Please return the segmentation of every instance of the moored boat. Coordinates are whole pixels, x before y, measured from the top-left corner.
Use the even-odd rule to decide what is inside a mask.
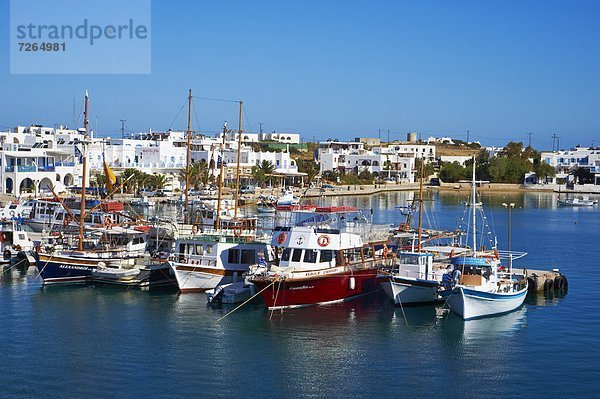
[[[383,246],[387,241],[387,226],[373,226],[358,210],[341,207],[336,211],[335,207],[316,208],[315,212],[300,211],[295,213],[300,219],[290,226],[278,226],[272,236],[271,245],[277,248],[277,260],[271,264],[253,266],[248,276],[249,281],[255,285],[269,309],[291,308],[345,301],[379,290],[377,268],[384,265]]]

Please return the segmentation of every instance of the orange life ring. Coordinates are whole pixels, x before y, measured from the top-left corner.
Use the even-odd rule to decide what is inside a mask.
[[[383,250],[383,257],[386,258],[389,256],[389,252],[390,252],[388,247],[384,243]]]
[[[285,232],[281,232],[277,237],[277,243],[280,245],[284,243],[286,241],[287,237],[286,233]]]
[[[324,247],[328,246],[329,245],[331,240],[329,236],[327,235],[322,235],[318,237],[317,242],[319,246]]]
[[[242,229],[241,226],[237,226],[233,228],[233,230],[234,236],[239,237],[240,237],[242,233]]]

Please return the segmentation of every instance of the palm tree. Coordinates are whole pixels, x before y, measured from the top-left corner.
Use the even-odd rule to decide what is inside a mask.
[[[127,193],[133,193],[139,188],[140,184],[140,177],[143,173],[138,170],[133,168],[128,168],[123,171],[121,175],[121,179],[126,182],[124,186]]]
[[[210,181],[210,177],[208,165],[206,162],[202,161],[201,162],[191,163],[189,170],[189,180],[190,188],[198,189],[200,184],[207,185]],[[185,183],[186,179],[186,168],[182,168],[179,173],[179,180]]]
[[[172,176],[168,175],[155,173],[157,174],[151,175],[147,175],[147,177],[145,180],[146,184],[148,184],[155,190],[161,190],[165,188],[170,181]]]
[[[263,160],[259,165],[253,166],[251,171],[252,177],[256,183],[262,187],[264,186],[265,181],[269,180],[271,175],[275,172],[276,168],[271,162],[267,160]]]

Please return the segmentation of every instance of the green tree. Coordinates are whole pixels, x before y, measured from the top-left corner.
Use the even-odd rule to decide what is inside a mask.
[[[594,174],[592,174],[588,168],[585,168],[579,167],[574,171],[573,175],[575,176],[577,183],[581,185],[586,184],[593,184],[594,182]]]
[[[143,173],[136,169],[132,168],[127,168],[122,172],[121,177],[122,181],[127,181],[124,185],[125,191],[130,194],[135,192],[143,186],[139,183],[143,183],[142,179],[144,178]]]
[[[302,159],[297,159],[298,171],[307,174],[307,182],[309,183],[313,181],[315,177],[319,174],[320,167],[318,163],[311,159],[310,160]]]
[[[424,179],[429,176],[433,175],[435,173],[435,169],[433,165],[430,163],[426,163],[423,165]],[[419,176],[421,169],[421,165],[423,161],[422,158],[416,158],[415,161],[415,168]]]
[[[153,175],[147,175],[146,179],[145,180],[145,184],[149,186],[155,190],[161,190],[165,188],[171,180],[172,178],[170,175],[160,174],[157,173]]]
[[[460,165],[457,161],[452,163],[444,163],[441,165],[439,175],[441,180],[445,182],[457,182],[460,180],[465,180],[470,178],[469,173],[469,169]]]
[[[268,160],[263,160],[260,164],[252,167],[251,174],[253,179],[258,186],[264,187],[264,183],[271,178],[276,169],[274,165]]]

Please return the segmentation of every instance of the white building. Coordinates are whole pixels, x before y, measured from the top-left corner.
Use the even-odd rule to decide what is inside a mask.
[[[289,144],[300,144],[300,134],[295,133],[291,133],[277,132],[275,131],[271,133],[260,133],[259,136],[260,141],[272,141]]]
[[[600,185],[600,148],[588,147],[576,147],[569,150],[564,150],[553,152],[541,152],[541,161],[546,163],[556,169],[556,173],[555,180],[549,182],[553,183],[557,180],[574,180],[569,178],[569,175],[573,173],[577,168],[582,168],[589,169],[594,176],[594,185]]]
[[[64,192],[68,186],[81,185],[81,157],[83,134],[81,130],[71,130],[61,127],[53,128],[34,125],[25,127],[19,126],[10,131],[0,133],[0,143],[1,147],[0,160],[0,188],[3,193],[12,194],[19,196],[27,194],[36,196],[42,193],[48,193],[52,187],[56,192]]]
[[[336,171],[342,174],[349,173],[359,174],[364,171],[368,171],[376,176],[389,177],[401,182],[414,182],[415,153],[400,153],[395,150],[394,146],[384,147],[376,147],[371,150],[365,150],[364,143],[358,142],[339,142],[331,141],[320,143],[318,151],[318,161],[320,165],[320,172],[331,171]]]

